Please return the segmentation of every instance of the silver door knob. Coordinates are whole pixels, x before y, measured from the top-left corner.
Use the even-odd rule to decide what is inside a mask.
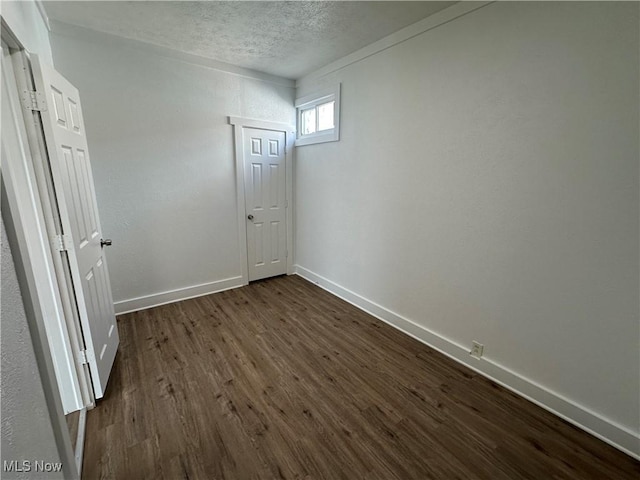
[[[105,246],[111,246],[112,244],[112,240],[110,239],[101,239],[100,244],[102,248]]]
[[[251,214],[250,214],[247,216],[248,220],[253,220],[254,218],[255,217]]]

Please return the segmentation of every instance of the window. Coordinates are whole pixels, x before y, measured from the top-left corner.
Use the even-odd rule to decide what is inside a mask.
[[[296,146],[335,141],[339,140],[340,83],[335,86],[298,99],[295,104],[297,112],[297,135]]]

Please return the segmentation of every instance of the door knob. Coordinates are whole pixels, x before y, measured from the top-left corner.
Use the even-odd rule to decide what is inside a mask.
[[[248,220],[253,220],[254,218],[255,217],[251,214],[250,214],[247,216]]]
[[[102,248],[105,246],[111,246],[112,244],[112,240],[110,239],[101,239],[100,244]]]

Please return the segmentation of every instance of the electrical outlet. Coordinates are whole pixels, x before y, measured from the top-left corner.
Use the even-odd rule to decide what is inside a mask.
[[[472,344],[472,348],[470,352],[470,354],[474,357],[478,358],[478,359],[482,357],[483,353],[484,345],[479,343],[473,340]]]

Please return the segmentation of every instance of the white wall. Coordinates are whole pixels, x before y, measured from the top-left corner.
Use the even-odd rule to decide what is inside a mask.
[[[6,236],[4,222],[1,225],[1,301],[0,316],[2,320],[1,348],[0,348],[2,371],[1,379],[2,431],[1,440],[2,462],[18,461],[21,467],[24,460],[32,462],[36,461],[57,462],[61,461],[54,435],[49,411],[42,386],[42,382],[27,321],[12,255]],[[3,472],[2,478],[63,478],[62,473]]]
[[[22,0],[22,1],[1,0],[0,5],[0,13],[11,29],[14,35],[18,37],[26,50],[32,53],[36,53],[49,63],[53,64],[48,28],[46,23],[35,2]]]
[[[233,131],[227,120],[228,115],[290,123],[294,121],[293,99],[295,92],[293,82],[275,77],[262,80],[189,63],[139,43],[55,23],[52,44],[56,68],[79,89],[88,137],[103,233],[114,241],[108,256],[113,293],[117,311],[125,311],[195,294],[241,284],[240,256],[236,208]]]
[[[637,455],[640,425],[639,206],[638,84],[639,32],[638,3],[496,2],[324,76],[314,75],[299,81],[298,97],[323,85],[342,81],[342,109],[340,142],[296,148],[296,260],[301,273],[426,339],[432,339],[450,354],[507,383]],[[467,353],[474,339],[485,344],[485,360],[470,360]]]

